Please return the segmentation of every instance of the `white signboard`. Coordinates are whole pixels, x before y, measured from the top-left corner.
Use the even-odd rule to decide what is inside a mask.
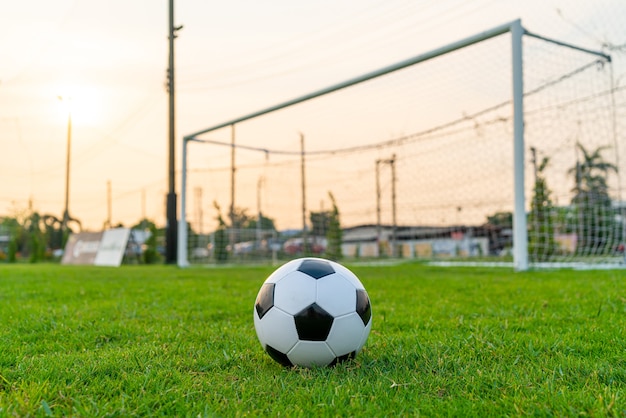
[[[94,265],[103,266],[112,266],[116,267],[121,265],[124,253],[126,249],[130,233],[130,228],[116,228],[104,231],[94,262]]]
[[[92,265],[99,249],[102,236],[102,232],[79,232],[81,233],[71,234],[66,244],[62,260],[62,264],[87,265]]]

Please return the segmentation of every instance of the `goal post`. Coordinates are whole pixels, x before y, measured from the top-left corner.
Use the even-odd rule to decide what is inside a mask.
[[[520,20],[516,20],[416,56],[304,95],[233,119],[187,135],[183,138],[182,146],[181,212],[178,230],[178,266],[183,267],[189,266],[189,249],[188,195],[187,190],[189,186],[188,175],[198,168],[188,166],[189,146],[194,143],[200,143],[235,147],[234,142],[227,144],[220,140],[206,138],[205,134],[219,135],[223,130],[242,125],[244,129],[237,129],[247,142],[236,146],[251,152],[264,153],[266,160],[268,155],[289,156],[305,156],[305,150],[288,150],[283,148],[273,151],[267,148],[267,138],[278,137],[288,130],[287,125],[294,127],[294,132],[302,123],[312,130],[322,125],[330,127],[334,112],[341,115],[335,118],[343,117],[342,124],[355,127],[355,137],[363,137],[365,132],[372,137],[369,141],[375,140],[374,135],[378,135],[378,142],[372,145],[367,139],[357,145],[327,150],[313,150],[308,153],[313,158],[317,155],[328,160],[334,158],[338,166],[343,166],[348,161],[354,161],[354,166],[361,170],[361,174],[341,172],[342,177],[363,180],[363,173],[367,173],[366,165],[382,159],[381,153],[398,148],[411,157],[398,158],[397,164],[404,164],[405,172],[401,189],[412,196],[414,200],[404,202],[402,208],[406,214],[401,222],[406,225],[397,229],[395,218],[395,178],[394,181],[394,211],[391,244],[395,246],[396,230],[413,240],[410,245],[400,251],[422,256],[433,252],[434,244],[449,244],[450,239],[458,239],[462,236],[463,243],[457,242],[455,251],[465,253],[474,252],[470,248],[479,247],[479,253],[492,250],[492,244],[474,240],[478,229],[485,233],[489,233],[488,228],[476,228],[467,225],[471,222],[476,225],[476,214],[469,220],[470,208],[485,215],[485,211],[508,210],[512,213],[512,264],[516,271],[526,271],[534,262],[529,255],[529,232],[528,217],[530,207],[529,200],[530,189],[528,168],[525,151],[529,144],[527,139],[525,118],[533,120],[534,112],[541,112],[541,105],[534,106],[529,112],[525,111],[525,97],[545,88],[545,84],[555,83],[553,74],[540,81],[533,80],[529,91],[525,91],[524,54],[524,37],[528,36],[559,47],[572,49],[582,54],[590,54],[605,62],[610,62],[610,57],[600,52],[585,49],[530,33],[523,28]],[[402,113],[416,104],[410,99],[404,104],[387,104],[386,99],[390,102],[405,96],[402,79],[393,84],[394,92],[386,96],[383,80],[409,69],[419,68],[424,64],[437,61],[486,42],[492,42],[508,32],[510,39],[508,48],[510,55],[507,66],[510,73],[507,90],[505,86],[505,72],[500,75],[502,82],[498,84],[502,92],[495,102],[482,109],[476,104],[466,105],[472,109],[459,108],[451,120],[444,119],[434,122],[434,126],[418,125],[406,127],[410,133],[401,134],[390,140],[382,140],[380,135],[387,131],[396,129],[393,124],[383,128],[362,126],[378,108],[383,117],[394,113]],[[489,162],[497,173],[486,175],[490,177],[510,177],[510,186],[500,186],[510,190],[510,197],[505,194],[494,198],[498,203],[489,203],[487,198],[478,198],[466,199],[462,196],[456,196],[458,203],[448,202],[444,220],[434,219],[420,211],[430,205],[434,209],[439,204],[434,197],[432,203],[426,202],[428,193],[437,194],[437,190],[432,192],[409,189],[406,176],[418,176],[414,182],[428,180],[429,175],[423,175],[417,164],[427,165],[427,161],[419,161],[419,155],[427,155],[448,143],[454,148],[456,143],[463,143],[463,147],[473,147],[466,137],[472,129],[479,140],[488,136],[491,142],[507,134],[510,139],[510,151],[504,151],[501,140],[497,144],[499,160],[508,159],[509,163],[495,164],[495,159]],[[370,107],[354,101],[350,102],[350,93],[343,94],[358,87],[367,94],[374,92],[381,94],[374,96],[372,103],[382,102],[381,108]],[[370,252],[364,250],[368,244],[352,244],[353,253],[360,257],[379,256],[383,250],[380,231],[381,227],[379,218],[376,247]],[[274,176],[274,183],[284,181],[285,175],[277,169],[281,174],[269,174],[257,170],[254,175],[258,178],[256,194],[260,203],[260,188],[266,176]],[[458,158],[463,158],[463,154],[480,154],[485,147],[496,147],[492,144],[476,144],[476,151],[455,150],[444,154],[459,154]],[[448,242],[434,242],[435,231],[445,231],[448,237]],[[349,209],[350,214],[360,212],[374,213],[362,208],[363,204],[354,199],[356,207]],[[277,156],[273,162],[276,167],[287,164],[293,165],[296,161],[286,160],[279,160]],[[345,115],[341,112],[350,107],[347,103],[357,103],[355,111]],[[419,83],[420,77],[429,77],[429,73],[425,75],[412,75],[408,82]],[[332,180],[325,182],[320,177],[320,181],[328,191],[333,187]],[[273,126],[275,131],[269,134],[259,134],[268,126]],[[315,106],[319,100],[336,100],[330,107],[327,102]],[[434,142],[421,148],[416,145],[426,140]],[[339,134],[327,130],[319,135],[331,136]],[[430,250],[424,251],[423,241],[429,240]],[[468,188],[470,183],[482,183],[484,179],[468,180]],[[534,136],[530,141],[531,146],[541,142]],[[447,138],[439,145],[434,145],[438,137]],[[356,193],[348,185],[345,194]],[[468,221],[459,219],[468,211]],[[568,79],[571,75],[563,75],[555,80]],[[507,173],[497,172],[499,166],[503,170],[511,170]],[[450,226],[452,216],[457,216],[456,222]],[[426,86],[429,80],[424,80],[420,87]],[[350,220],[348,224],[354,224],[361,221]],[[304,105],[307,111],[297,112]],[[259,202],[259,220],[259,224],[261,219],[261,211]],[[254,190],[248,189],[248,195],[253,194]],[[448,226],[434,225],[447,222]],[[371,83],[380,83],[382,87],[377,84],[372,88]],[[274,127],[286,125],[282,130]],[[367,216],[361,216],[357,218],[366,220]],[[371,184],[358,187],[370,188]],[[304,174],[304,166],[298,167]],[[499,55],[493,60],[502,60]],[[427,225],[415,226],[418,222]],[[546,122],[538,121],[536,126]],[[480,163],[475,162],[476,166],[485,165]],[[396,254],[395,248],[389,254]],[[559,68],[557,71],[571,70]],[[364,191],[359,191],[357,195],[362,195]],[[378,190],[377,199],[382,194]],[[349,96],[344,101],[342,96]],[[464,116],[458,117],[459,111]],[[491,119],[485,119],[487,114]],[[389,191],[383,190],[383,195]],[[295,173],[287,176],[294,177]],[[350,219],[357,219],[356,215]],[[444,71],[449,68],[444,66]],[[481,88],[471,85],[476,89]],[[248,183],[253,183],[249,178]],[[395,165],[391,167],[395,171]]]
[[[524,135],[524,104],[523,95],[524,91],[523,74],[523,50],[522,39],[524,31],[520,20],[510,23],[511,39],[512,71],[513,122],[514,191],[513,232],[514,266],[517,271],[525,271],[529,268],[528,251],[527,227],[525,207],[525,182],[524,169],[525,165],[524,150],[525,146]]]

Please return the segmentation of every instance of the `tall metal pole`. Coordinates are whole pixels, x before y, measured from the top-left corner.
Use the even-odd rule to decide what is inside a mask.
[[[175,93],[174,48],[174,41],[176,37],[176,32],[182,28],[182,26],[174,27],[174,0],[169,0],[169,59],[167,75],[167,83],[169,98],[169,134],[168,143],[169,147],[168,174],[168,192],[166,202],[166,263],[170,264],[176,262],[177,254],[177,215],[176,211],[177,199],[175,185]]]

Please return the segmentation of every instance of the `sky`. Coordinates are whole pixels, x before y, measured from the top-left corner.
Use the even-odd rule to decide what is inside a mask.
[[[100,229],[110,213],[111,223],[131,225],[146,217],[161,225],[165,224],[165,196],[167,192],[168,130],[168,104],[165,86],[168,55],[168,2],[164,0],[103,1],[83,0],[3,0],[0,27],[0,215],[16,216],[30,210],[61,216],[64,210],[67,139],[71,132],[69,212],[91,230]],[[313,2],[279,0],[212,2],[196,0],[178,0],[175,5],[175,25],[183,25],[176,40],[176,162],[180,170],[180,143],[183,136],[422,53],[443,45],[519,18],[528,30],[592,49],[612,49],[622,61],[625,41],[626,2],[622,0],[324,0]],[[623,66],[617,66],[617,79],[626,73]],[[229,164],[223,153],[216,157]],[[214,198],[207,191],[206,202]],[[180,193],[180,173],[176,191]]]

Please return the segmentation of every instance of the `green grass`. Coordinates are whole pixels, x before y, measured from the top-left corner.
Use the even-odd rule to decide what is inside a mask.
[[[0,265],[0,416],[124,416],[143,415],[188,416],[523,416],[626,416],[626,271],[560,271],[517,273],[504,269],[472,268],[442,268],[405,264],[396,266],[351,266],[368,290],[372,303],[374,324],[367,344],[356,360],[333,368],[283,369],[261,350],[253,327],[252,310],[258,288],[272,269],[268,267],[217,268],[213,269],[127,266],[118,269],[41,265]]]

